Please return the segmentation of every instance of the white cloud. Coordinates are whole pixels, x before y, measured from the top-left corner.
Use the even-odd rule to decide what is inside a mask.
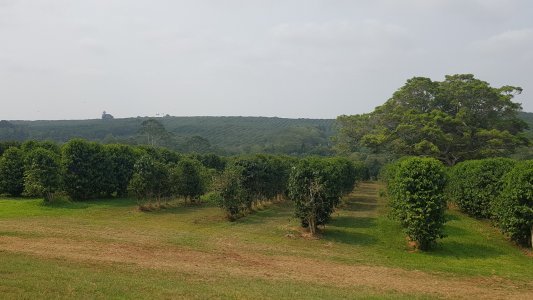
[[[335,21],[319,23],[314,22],[302,23],[289,23],[278,25],[271,30],[271,35],[280,41],[299,45],[310,46],[333,47],[384,47],[399,43],[404,44],[411,40],[411,36],[407,29],[397,25],[384,23],[377,20],[365,20],[360,22],[346,21]]]
[[[396,10],[400,13],[404,13],[408,14],[413,13],[419,14],[416,18],[424,17],[424,15],[434,16],[441,15],[451,15],[454,20],[450,23],[462,20],[478,21],[494,23],[504,21],[515,14],[518,9],[522,9],[527,4],[528,0],[516,0],[512,1],[506,0],[404,0],[400,1],[394,0],[387,0],[383,1],[376,1],[384,8]]]
[[[105,44],[106,43],[101,40],[96,38],[88,37],[84,37],[80,39],[79,39],[78,43],[81,48],[86,50],[94,54],[104,54],[108,52],[108,50]]]
[[[503,55],[503,58],[511,58],[520,60],[533,62],[533,28],[524,28],[526,29],[510,30],[494,35],[486,39],[475,41],[469,46],[469,50],[480,54],[481,55],[492,55],[494,56]]]

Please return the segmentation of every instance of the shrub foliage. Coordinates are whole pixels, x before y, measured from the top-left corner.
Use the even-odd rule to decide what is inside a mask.
[[[511,239],[524,246],[532,246],[533,228],[533,160],[527,160],[519,163],[509,172],[505,176],[503,180],[503,188],[501,194],[495,201],[493,208],[496,221],[501,230],[509,235]]]
[[[19,149],[14,147],[10,147],[5,151],[0,159],[0,194],[7,194],[13,196],[19,196],[22,194],[24,187],[24,179],[23,175],[24,171],[23,152]]]
[[[295,204],[295,214],[300,220],[303,227],[308,227],[311,234],[315,234],[319,225],[324,225],[328,223],[332,214],[339,202],[342,195],[351,192],[355,183],[356,173],[355,167],[349,160],[338,158],[331,159],[307,158],[300,161],[292,168],[288,183],[288,192],[289,197]]]
[[[444,189],[446,181],[446,177],[442,163],[432,158],[423,158],[414,157],[401,160],[387,169],[388,179],[388,185],[387,186],[392,208],[392,215],[399,220],[410,240],[416,242],[418,248],[422,250],[429,249],[438,238],[444,237],[443,226],[445,222],[445,211],[446,203],[444,195]]]
[[[494,200],[500,193],[503,187],[502,177],[514,167],[515,161],[503,158],[494,158],[492,159],[474,160],[462,162],[453,167],[449,172],[450,178],[447,189],[450,200],[456,202],[460,209],[464,212],[476,218],[491,218],[491,207]]]
[[[24,182],[24,194],[27,196],[43,196],[46,202],[51,200],[54,192],[56,192],[60,187],[60,171],[59,156],[55,153],[44,148],[35,148],[28,153],[25,159]]]

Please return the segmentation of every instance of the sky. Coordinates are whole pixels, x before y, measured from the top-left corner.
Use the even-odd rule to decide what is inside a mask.
[[[514,99],[527,111],[533,112],[533,1],[523,0],[259,0],[90,0],[0,0],[0,119],[14,120],[99,118],[103,110],[117,117],[155,116],[168,114],[175,116],[271,116],[297,118],[334,118],[339,115],[367,113],[384,102],[411,77],[422,76],[441,81],[448,74],[471,73],[495,87],[506,85],[521,86],[525,91]]]

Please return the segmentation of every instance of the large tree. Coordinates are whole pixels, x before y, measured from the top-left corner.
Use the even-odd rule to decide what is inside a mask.
[[[337,148],[344,151],[357,151],[363,149],[370,149],[376,153],[389,152],[401,155],[420,155],[434,157],[449,165],[465,160],[506,155],[513,153],[516,148],[528,144],[528,139],[522,134],[528,125],[517,117],[522,105],[511,100],[523,90],[519,87],[505,86],[498,88],[491,87],[487,82],[477,79],[472,74],[446,75],[444,82],[434,81],[428,78],[418,77],[411,78],[384,104],[368,114],[338,117],[340,128],[337,138]]]
[[[141,126],[138,133],[142,136],[146,136],[148,144],[152,146],[158,146],[162,142],[168,141],[170,137],[170,133],[166,130],[163,124],[156,120],[152,118],[145,120],[141,123]]]

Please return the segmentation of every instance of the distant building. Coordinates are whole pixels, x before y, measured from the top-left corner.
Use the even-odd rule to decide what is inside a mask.
[[[114,119],[113,115],[106,113],[106,111],[103,111],[102,116],[101,118],[104,119]]]

